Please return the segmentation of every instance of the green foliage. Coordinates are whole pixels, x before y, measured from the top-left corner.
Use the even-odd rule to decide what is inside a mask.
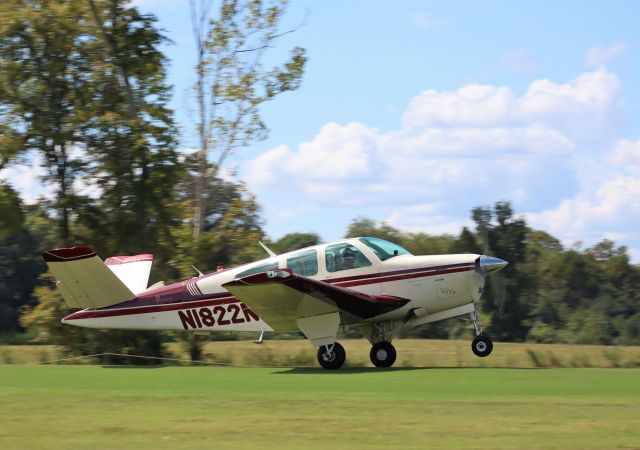
[[[23,214],[21,208],[21,202],[16,192],[10,187],[0,182],[0,242],[4,242],[10,235],[20,230],[23,224],[24,220]]]
[[[85,106],[87,97],[91,95],[91,64],[87,53],[92,45],[91,32],[87,26],[86,14],[87,10],[86,2],[79,0],[63,1],[59,0],[45,1],[6,0],[0,3],[0,116],[6,136],[2,141],[10,140],[10,145],[2,150],[2,164],[12,161],[19,154],[34,151],[40,154],[47,172],[46,177],[56,185],[57,194],[54,206],[59,215],[58,225],[60,237],[65,244],[69,242],[69,234],[71,210],[80,200],[74,193],[72,186],[84,167],[84,161],[74,156],[74,150],[83,145],[82,126],[85,119]]]
[[[278,240],[274,242],[269,242],[269,248],[279,254],[284,253],[302,248],[316,245],[320,243],[320,238],[318,234],[314,233],[289,233]]]
[[[365,217],[356,217],[349,226],[345,235],[346,238],[355,237],[375,237],[395,242],[399,242],[401,235],[400,231],[385,223],[377,224],[372,220]]]
[[[542,322],[535,322],[529,331],[528,336],[528,340],[532,342],[543,343],[550,343],[557,342],[557,331],[554,327],[549,324]]]
[[[148,252],[155,253],[161,276],[177,274],[168,263],[173,254],[176,231],[183,222],[176,188],[187,172],[176,151],[176,130],[168,108],[169,88],[165,83],[164,56],[158,49],[165,39],[154,26],[155,18],[141,14],[125,0],[103,1],[34,1],[10,0],[0,3],[0,116],[3,132],[21,148],[2,149],[2,164],[10,162],[20,153],[36,151],[42,154],[49,178],[58,188],[53,202],[43,201],[29,212],[25,225],[41,239],[42,246],[37,252],[17,239],[13,240],[24,255],[36,255],[44,247],[89,243],[102,256]],[[66,311],[61,300],[46,284],[34,290],[39,304],[24,315],[23,324],[38,330],[40,339],[63,344],[69,353],[84,354],[108,351],[119,353],[139,352],[162,355],[161,340],[157,333],[118,332],[106,334],[90,330],[74,330],[58,323]],[[11,262],[10,268],[33,282],[21,282],[22,289],[28,291],[31,301],[19,300],[24,305],[34,304],[31,292],[43,267],[38,255],[38,266],[19,272],[21,261]],[[73,187],[79,179],[99,193],[82,197]],[[5,208],[5,192],[0,197],[0,208]],[[40,242],[34,238],[31,246],[38,247]],[[4,277],[0,282],[0,289],[4,288]],[[13,299],[10,310],[16,311]]]
[[[44,264],[39,254],[40,239],[26,228],[22,206],[17,194],[10,187],[0,184],[0,329],[3,334],[15,333],[22,330],[17,321],[23,307],[34,304],[35,300],[32,295],[36,282],[35,274],[44,271]]]

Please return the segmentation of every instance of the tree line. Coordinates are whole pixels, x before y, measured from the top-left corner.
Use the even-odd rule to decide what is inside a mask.
[[[59,299],[46,275],[38,254],[41,249],[89,243],[100,255],[135,254],[153,250],[156,260],[155,280],[173,280],[193,275],[192,264],[201,268],[241,263],[259,255],[244,244],[263,238],[259,208],[253,195],[239,182],[225,180],[217,175],[224,160],[236,150],[266,136],[269,130],[260,116],[259,105],[299,86],[306,62],[305,50],[294,46],[285,57],[269,56],[273,68],[265,62],[265,55],[275,48],[277,39],[293,30],[281,30],[280,23],[286,9],[286,0],[221,0],[215,9],[209,0],[191,0],[194,30],[199,27],[195,95],[201,110],[197,122],[200,151],[195,156],[178,152],[179,129],[168,105],[171,91],[166,79],[167,60],[160,48],[169,43],[151,14],[143,14],[127,0],[3,0],[0,4],[0,170],[25,161],[39,161],[45,172],[44,180],[54,193],[26,206],[8,183],[0,184],[0,331],[6,335],[26,328],[40,327],[51,339],[67,331],[59,326]],[[76,351],[87,352],[100,338],[100,333],[78,333]],[[141,334],[122,333],[99,344],[107,347],[117,340],[145,347]],[[159,336],[147,332],[150,348],[158,348]]]
[[[44,179],[53,189],[53,194],[26,205],[12,186],[0,182],[0,335],[63,344],[68,353],[89,354],[104,352],[162,354],[166,339],[184,339],[196,358],[200,344],[193,336],[140,332],[102,332],[61,325],[65,307],[39,254],[46,248],[88,244],[102,257],[150,252],[156,255],[151,282],[180,280],[195,275],[193,265],[204,271],[236,265],[265,257],[257,241],[266,241],[277,253],[319,243],[318,234],[292,233],[272,242],[264,233],[262,213],[255,197],[241,182],[220,177],[220,167],[232,152],[266,136],[268,130],[259,113],[261,104],[300,86],[306,60],[304,49],[295,46],[281,64],[264,68],[264,54],[288,31],[278,28],[286,7],[286,1],[221,1],[217,10],[206,9],[210,2],[191,3],[198,55],[194,91],[198,106],[198,151],[193,156],[178,152],[178,129],[168,105],[170,89],[166,81],[166,59],[160,49],[166,41],[153,16],[142,14],[126,0],[5,0],[0,3],[0,170],[26,160],[40,160],[45,171]],[[491,207],[479,207],[470,212],[475,229],[463,229],[458,236],[407,233],[366,218],[355,218],[344,236],[377,236],[399,243],[415,254],[462,253],[489,253],[511,263],[495,277],[489,277],[482,305],[482,324],[496,340],[514,341],[640,344],[640,303],[637,290],[640,268],[630,263],[626,249],[606,240],[590,248],[564,248],[554,236],[528,227],[524,218],[516,217],[509,202],[499,202]],[[453,320],[415,330],[414,337],[456,337],[467,331],[468,324]]]

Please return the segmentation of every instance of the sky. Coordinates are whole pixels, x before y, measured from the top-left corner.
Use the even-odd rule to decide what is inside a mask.
[[[606,238],[628,247],[634,262],[640,262],[640,29],[640,1],[463,1],[296,1],[290,3],[283,28],[302,26],[279,41],[270,58],[282,62],[291,46],[305,47],[309,58],[301,87],[276,98],[262,109],[262,117],[270,129],[269,138],[237,151],[226,167],[255,194],[264,214],[264,229],[273,240],[291,232],[316,232],[325,241],[341,238],[354,217],[383,221],[403,231],[458,234],[462,226],[471,226],[470,210],[477,206],[488,206],[502,200],[512,201],[516,215],[525,217],[529,225],[558,237],[568,248],[580,240],[584,249]],[[172,103],[181,131],[181,148],[197,147],[193,124],[196,120],[193,96],[195,53],[187,0],[135,0],[141,11],[157,15],[159,25],[172,42],[163,48],[169,60],[169,83],[175,87]],[[37,160],[13,167],[0,175],[14,183],[28,202],[39,193]]]

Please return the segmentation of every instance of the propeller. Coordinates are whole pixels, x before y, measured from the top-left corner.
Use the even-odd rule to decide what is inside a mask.
[[[483,239],[483,255],[479,257],[476,263],[478,272],[485,276],[490,273],[498,271],[508,265],[508,262],[496,257],[488,256],[489,250],[488,227],[484,226],[482,231]],[[498,302],[498,317],[501,318],[504,314],[506,298],[506,285],[502,273],[494,273],[492,280],[492,284],[494,288],[495,298]]]

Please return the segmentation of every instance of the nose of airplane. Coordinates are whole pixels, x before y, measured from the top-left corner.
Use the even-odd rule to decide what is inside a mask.
[[[499,258],[494,257],[485,255],[481,255],[476,261],[476,270],[480,273],[484,275],[501,269],[508,265],[508,262],[503,260]]]

